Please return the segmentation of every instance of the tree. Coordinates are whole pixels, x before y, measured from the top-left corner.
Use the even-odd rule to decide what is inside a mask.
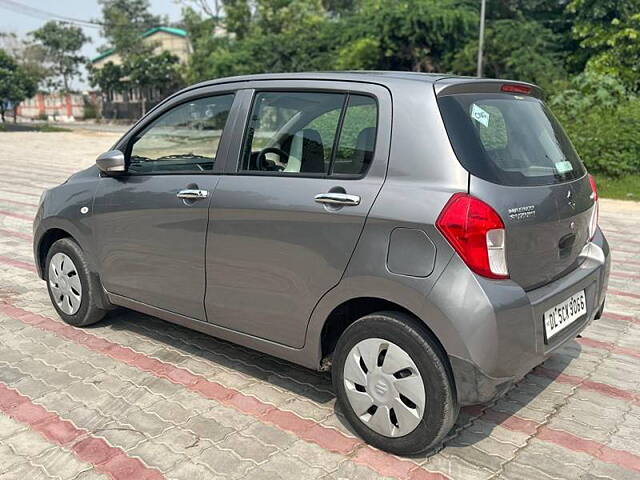
[[[214,35],[214,24],[209,23],[212,18],[204,18],[192,10],[185,10],[185,24],[195,51],[190,57],[187,76],[190,81],[249,73],[315,70],[326,70],[332,67],[339,43],[336,22],[328,21],[328,16],[320,0],[256,0],[250,3],[245,0],[224,0],[225,15],[224,22],[229,35]],[[235,13],[233,24],[228,16],[232,8]]]
[[[501,19],[489,23],[485,32],[484,69],[486,76],[497,78],[508,78],[536,83],[544,88],[552,87],[553,82],[565,76],[563,67],[562,54],[557,49],[558,42],[557,35],[537,22],[523,20]],[[471,39],[465,47],[454,54],[451,64],[452,69],[455,73],[467,75],[474,75],[476,71],[476,62],[478,45],[476,39]]]
[[[105,94],[116,93],[123,93],[127,87],[127,84],[125,80],[126,74],[123,66],[119,64],[117,65],[110,61],[105,64],[100,68],[88,67],[89,73],[89,80],[92,86],[97,87]]]
[[[71,79],[79,74],[79,66],[87,60],[79,52],[84,44],[91,39],[83,34],[82,28],[54,21],[49,21],[41,28],[31,33],[34,39],[38,42],[43,52],[45,57],[51,65],[50,70],[53,76],[62,78],[62,85],[65,92],[69,92]]]
[[[6,33],[0,32],[0,49],[2,49],[13,58],[20,67],[32,78],[39,84],[47,79],[51,77],[51,72],[46,63],[46,53],[41,45],[26,41],[17,37],[15,33]]]
[[[102,36],[110,42],[110,48],[115,48],[123,59],[130,54],[140,54],[151,49],[148,45],[144,45],[140,38],[144,32],[154,27],[160,26],[168,22],[165,17],[154,15],[149,12],[149,0],[98,0],[102,8]]]
[[[131,85],[137,87],[140,91],[142,102],[141,107],[143,116],[146,112],[147,99],[151,96],[149,91],[154,88],[165,89],[175,88],[180,85],[181,79],[176,67],[179,61],[178,57],[167,52],[163,52],[157,55],[143,55],[133,56],[128,59],[124,67],[124,71],[128,73],[128,78]]]
[[[362,57],[356,52],[367,53],[367,63],[377,63],[377,68],[389,70],[407,70],[421,72],[446,71],[447,63],[447,55],[460,48],[470,39],[477,29],[478,15],[474,10],[453,0],[401,0],[392,2],[385,0],[362,0],[351,22],[349,42],[340,52],[338,64],[343,67],[350,67],[346,59]],[[365,45],[377,45],[376,55],[378,60],[374,62],[370,53],[363,51],[363,41],[366,37]],[[357,63],[350,68],[362,68]]]
[[[5,112],[10,107],[14,107],[14,123],[16,120],[15,108],[21,101],[32,96],[36,93],[37,83],[25,70],[18,65],[12,57],[7,54],[4,50],[0,50],[0,116],[4,124],[5,120]]]
[[[574,17],[574,22],[573,32],[581,47],[588,52],[587,69],[597,73],[618,76],[632,92],[640,90],[640,0],[572,0],[567,9]]]
[[[227,31],[233,35],[239,40],[244,39],[250,30],[252,15],[251,8],[247,0],[223,0],[225,27]]]

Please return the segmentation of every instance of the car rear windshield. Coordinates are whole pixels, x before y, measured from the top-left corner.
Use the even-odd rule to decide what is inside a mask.
[[[513,186],[555,184],[579,178],[585,174],[584,167],[563,129],[542,101],[534,97],[506,94],[480,94],[467,93],[439,96],[438,102],[448,135],[459,161],[473,175],[494,183]]]

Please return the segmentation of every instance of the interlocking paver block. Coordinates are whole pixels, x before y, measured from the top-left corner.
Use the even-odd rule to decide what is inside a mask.
[[[356,462],[367,458],[336,410],[330,376],[304,369],[287,362],[146,316],[123,310],[113,312],[105,321],[86,331],[65,329],[51,306],[43,283],[33,274],[30,224],[42,186],[55,184],[77,169],[91,164],[96,155],[113,143],[118,135],[93,132],[48,135],[4,133],[2,168],[7,177],[0,180],[0,210],[12,215],[0,214],[0,319],[0,382],[16,388],[47,411],[16,405],[10,394],[0,395],[0,406],[14,409],[18,418],[50,422],[49,441],[16,420],[0,415],[0,478],[20,479],[49,478],[88,480],[107,477],[76,459],[73,453],[51,442],[65,442],[71,424],[106,439],[78,445],[91,449],[94,461],[115,445],[133,457],[107,458],[116,473],[136,472],[143,463],[159,467],[166,478],[214,479],[223,474],[254,479],[287,478],[377,478],[399,459],[376,453],[365,466]],[[639,478],[640,444],[636,436],[640,428],[640,283],[634,278],[640,265],[640,204],[602,200],[600,218],[614,251],[606,316],[587,327],[581,340],[570,342],[551,356],[544,368],[528,375],[491,409],[463,414],[440,452],[410,460],[455,479],[515,478]],[[258,413],[274,407],[291,412],[295,434],[276,428],[267,418],[279,418],[284,428],[288,417]],[[34,153],[30,166],[25,166],[21,154],[27,142]],[[343,446],[338,453],[330,453],[329,433]],[[25,185],[20,194],[4,192],[14,181]],[[55,141],[65,144],[65,158],[53,154]],[[109,343],[130,348],[105,355]],[[414,470],[412,480],[429,477],[428,471]],[[46,411],[55,413],[70,424],[48,418]],[[124,362],[136,357],[144,370]],[[309,428],[316,423],[336,430]],[[188,390],[200,378],[203,382]],[[39,328],[46,321],[50,328]]]

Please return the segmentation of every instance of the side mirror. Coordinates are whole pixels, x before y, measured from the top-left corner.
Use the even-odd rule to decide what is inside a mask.
[[[113,176],[126,172],[125,156],[120,150],[111,150],[99,155],[96,160],[96,164],[100,171],[107,175]]]

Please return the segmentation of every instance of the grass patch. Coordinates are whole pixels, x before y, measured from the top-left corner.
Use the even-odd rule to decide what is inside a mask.
[[[633,175],[627,175],[617,178],[609,178],[604,176],[596,175],[594,176],[596,181],[599,195],[604,198],[611,198],[625,200],[633,200],[640,201],[640,174],[635,174]]]
[[[68,132],[73,131],[67,128],[61,127],[56,125],[46,124],[29,124],[6,122],[8,123],[0,123],[0,132]]]
[[[73,130],[67,128],[46,124],[43,125],[38,125],[40,126],[36,127],[36,131],[43,132],[69,132]]]

